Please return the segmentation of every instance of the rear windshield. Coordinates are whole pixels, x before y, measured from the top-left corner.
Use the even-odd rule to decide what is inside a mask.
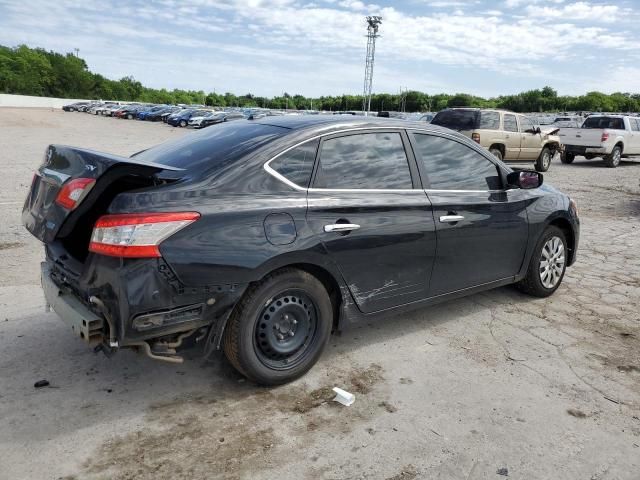
[[[445,110],[437,113],[431,123],[440,126],[456,130],[471,130],[477,128],[479,121],[480,112],[476,110],[461,110],[458,109],[454,110]]]
[[[284,128],[250,122],[237,121],[237,122],[224,123],[187,135],[176,140],[169,141],[135,155],[137,159],[190,170],[213,172],[231,164],[253,150],[281,136],[290,130]]]
[[[623,118],[610,117],[602,116],[600,117],[588,117],[583,124],[581,128],[592,129],[612,129],[625,130]]]

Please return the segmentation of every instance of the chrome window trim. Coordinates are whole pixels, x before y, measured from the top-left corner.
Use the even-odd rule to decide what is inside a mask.
[[[423,189],[427,193],[482,193],[504,193],[508,190],[455,190],[435,189]]]
[[[368,193],[382,193],[387,192],[391,193],[412,192],[419,192],[424,191],[420,188],[404,189],[341,189],[319,188],[310,188],[306,190],[311,193],[324,192],[344,192],[355,193],[359,192]]]
[[[508,190],[450,190],[428,189],[417,188],[405,189],[339,189],[304,187],[299,186],[271,168],[270,163],[289,151],[306,143],[328,135],[373,130],[403,130],[413,132],[420,132],[426,134],[432,134],[436,133],[439,136],[447,137],[453,140],[459,140],[457,137],[446,132],[435,132],[415,127],[360,127],[329,132],[322,133],[299,142],[291,146],[274,156],[263,164],[264,170],[275,178],[298,191],[316,192],[351,192],[376,193],[389,192],[393,193],[419,191],[438,193],[503,193]],[[493,160],[484,155],[489,161]]]

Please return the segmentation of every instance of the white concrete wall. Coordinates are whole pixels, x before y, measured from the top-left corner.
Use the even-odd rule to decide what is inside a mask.
[[[16,107],[39,108],[60,108],[64,105],[80,101],[87,101],[82,99],[68,99],[44,97],[4,94],[0,94],[0,107]]]

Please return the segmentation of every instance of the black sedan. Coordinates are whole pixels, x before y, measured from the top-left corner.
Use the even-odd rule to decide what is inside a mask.
[[[304,374],[318,359],[332,331],[341,329],[346,323],[441,302],[507,284],[515,284],[523,291],[543,298],[559,288],[567,267],[575,261],[579,235],[579,222],[574,201],[545,183],[538,172],[512,170],[466,137],[442,128],[398,119],[320,116],[286,116],[229,122],[160,145],[128,158],[52,144],[34,178],[22,215],[27,229],[45,244],[46,260],[42,265],[42,283],[48,303],[83,340],[110,355],[120,348],[134,348],[157,360],[183,361],[176,351],[187,338],[207,355],[219,347],[240,372],[257,383],[272,385],[287,382]]]

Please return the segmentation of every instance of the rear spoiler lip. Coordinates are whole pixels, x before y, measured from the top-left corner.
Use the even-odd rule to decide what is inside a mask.
[[[48,148],[54,147],[55,148],[71,149],[75,151],[84,152],[104,158],[114,161],[114,165],[118,163],[126,163],[136,165],[147,166],[163,170],[178,171],[185,171],[185,169],[154,162],[150,162],[136,159],[135,157],[126,157],[89,149],[81,148],[60,144],[51,144]],[[136,153],[142,153],[141,151]]]

